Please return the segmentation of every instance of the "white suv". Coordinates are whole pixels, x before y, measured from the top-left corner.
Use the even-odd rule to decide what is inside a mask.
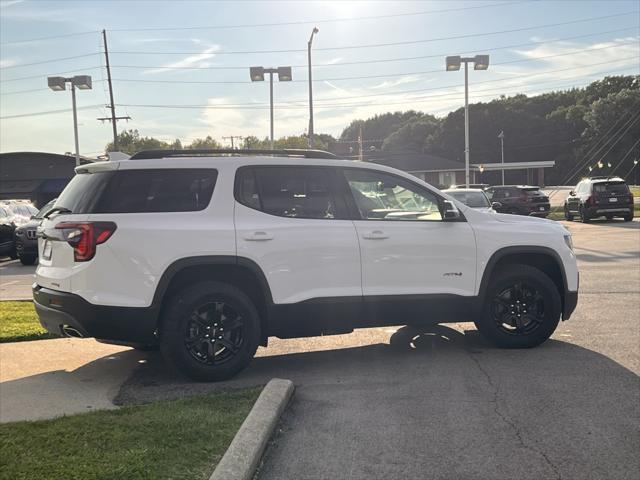
[[[229,378],[249,363],[259,345],[266,345],[268,336],[290,338],[351,332],[356,327],[474,321],[479,331],[501,347],[532,347],[545,341],[554,331],[560,318],[568,319],[578,302],[578,270],[569,232],[560,223],[534,218],[477,212],[409,174],[380,165],[342,160],[319,151],[157,151],[137,153],[130,159],[81,166],[39,228],[39,262],[33,292],[40,321],[50,332],[142,347],[159,346],[168,363],[193,379],[210,381]]]

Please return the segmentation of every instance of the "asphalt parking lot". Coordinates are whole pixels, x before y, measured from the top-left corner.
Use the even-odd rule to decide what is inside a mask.
[[[418,331],[405,328],[365,329],[349,335],[290,340],[271,339],[268,349],[261,349],[253,364],[233,381],[216,384],[195,384],[167,374],[159,356],[151,356],[120,390],[118,402],[143,402],[263,383],[273,377],[290,378],[296,383],[296,394],[265,457],[259,479],[402,479],[407,478],[462,479],[636,479],[640,470],[640,318],[640,222],[596,221],[590,224],[566,223],[573,233],[581,271],[581,298],[572,319],[561,324],[550,341],[532,350],[499,350],[485,343],[472,324],[462,323]]]
[[[404,328],[365,329],[347,335],[288,340],[270,339],[269,348],[261,348],[251,366],[232,381],[215,384],[192,383],[168,373],[158,354],[149,353],[119,390],[116,403],[137,403],[261,384],[274,377],[293,379],[297,391],[265,456],[258,479],[402,479],[407,478],[460,479],[637,479],[640,472],[640,313],[640,222],[596,221],[592,223],[566,222],[573,234],[581,274],[580,301],[572,319],[561,324],[550,341],[532,350],[499,350],[485,343],[470,322],[419,330]],[[24,284],[31,284],[30,271],[25,268]],[[126,356],[126,350],[110,357]]]

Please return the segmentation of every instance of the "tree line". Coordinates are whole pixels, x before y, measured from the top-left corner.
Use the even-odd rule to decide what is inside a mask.
[[[633,170],[640,155],[640,76],[608,76],[585,87],[528,96],[523,94],[471,104],[469,108],[471,162],[483,164],[501,161],[500,131],[504,134],[504,162],[520,162],[554,160],[556,166],[546,172],[547,184],[575,184],[578,177],[589,173],[603,175],[614,174],[624,176]],[[326,134],[315,134],[315,148],[331,151],[345,151],[339,147],[341,142],[357,143],[361,134],[363,143],[386,152],[417,152],[439,156],[464,162],[464,109],[460,108],[441,118],[418,111],[391,112],[364,119],[354,120],[345,128],[338,139]],[[210,136],[183,145],[179,140],[168,142],[143,136],[135,129],[119,133],[119,150],[130,154],[147,149],[176,149],[223,148],[219,142]],[[275,142],[274,148],[307,148],[308,140],[306,134],[278,138]],[[254,149],[270,149],[269,139],[248,136],[236,147]],[[105,148],[111,152],[114,146],[110,144]]]

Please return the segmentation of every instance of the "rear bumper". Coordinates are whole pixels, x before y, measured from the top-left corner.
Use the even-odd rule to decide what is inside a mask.
[[[625,216],[633,213],[634,209],[634,205],[628,205],[605,204],[587,208],[586,212],[588,216],[593,217],[609,214],[623,216]]]
[[[32,288],[35,308],[41,324],[46,330],[54,334],[65,336],[69,336],[63,332],[63,327],[70,327],[78,332],[82,337],[93,337],[104,340],[125,343],[140,343],[151,344],[156,342],[157,312],[154,308],[140,308],[101,306],[92,304],[77,295],[45,288],[35,284]]]
[[[545,217],[549,215],[550,209],[550,204],[548,203],[543,203],[541,204],[533,204],[528,207],[528,215],[533,216],[541,216]]]
[[[564,296],[563,310],[562,317],[563,320],[568,320],[572,314],[576,307],[578,302],[578,291],[574,292],[566,292]]]

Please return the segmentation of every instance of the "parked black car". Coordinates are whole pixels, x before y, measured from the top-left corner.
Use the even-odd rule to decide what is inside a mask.
[[[53,206],[56,200],[55,198],[48,203],[34,215],[32,216],[28,222],[20,226],[16,227],[14,235],[15,241],[15,248],[16,254],[23,265],[33,265],[37,259],[38,255],[38,247],[36,231],[44,216]]]
[[[542,192],[538,186],[517,186],[510,185],[506,186],[492,186],[484,190],[491,202],[501,204],[496,210],[500,213],[505,213],[532,216],[547,217],[550,210],[550,205],[549,198]]]
[[[581,220],[586,223],[592,219],[603,216],[610,220],[616,217],[622,217],[626,222],[634,219],[634,198],[628,186],[624,180],[618,177],[592,177],[583,180],[571,191],[564,204],[564,212],[566,220],[572,221],[575,216],[579,216]]]
[[[8,256],[12,258],[17,258],[16,255],[14,241],[14,236],[15,224],[13,221],[13,216],[7,205],[0,205],[0,257],[4,256]]]

